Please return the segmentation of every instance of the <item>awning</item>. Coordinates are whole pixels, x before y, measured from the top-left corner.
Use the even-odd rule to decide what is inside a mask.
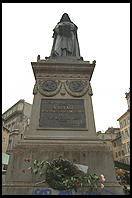
[[[127,171],[130,171],[130,165],[117,161],[114,161],[115,168],[116,166],[119,170],[120,169]]]
[[[116,170],[116,173],[119,174],[123,174],[124,176],[125,172],[121,170]]]
[[[9,155],[5,153],[2,152],[2,165],[5,164],[3,165],[8,165],[9,159]]]

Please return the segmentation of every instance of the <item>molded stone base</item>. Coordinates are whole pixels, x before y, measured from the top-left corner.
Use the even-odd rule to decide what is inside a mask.
[[[115,176],[115,172],[112,152],[109,146],[104,143],[100,141],[94,140],[88,140],[84,139],[80,140],[53,140],[25,140],[18,143],[14,149],[10,159],[6,177],[6,182],[3,186],[3,194],[14,195],[23,195],[44,194],[48,193],[53,195],[62,194],[80,194],[84,194],[86,195],[92,193],[104,195],[112,194],[119,195],[124,195],[123,190],[117,181]],[[106,179],[104,191],[100,188],[99,192],[90,192],[88,187],[84,188],[83,192],[77,191],[79,192],[70,191],[64,192],[52,189],[46,184],[35,184],[43,180],[38,176],[32,175],[27,168],[32,164],[35,159],[40,160],[46,160],[50,161],[54,159],[61,157],[65,159],[71,160],[75,163],[89,166],[88,167],[88,173],[95,173],[99,175],[104,174]],[[29,164],[24,162],[24,158],[29,158],[32,160]],[[22,173],[22,168],[26,169],[26,174]]]

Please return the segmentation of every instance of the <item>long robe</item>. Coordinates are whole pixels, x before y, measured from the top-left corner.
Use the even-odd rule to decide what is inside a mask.
[[[65,21],[67,22],[61,22],[57,24],[53,31],[54,31],[53,38],[54,38],[53,45],[51,53],[51,56],[73,56],[78,58],[79,60],[80,58],[80,52],[78,40],[77,35],[77,26],[73,23],[69,22]]]

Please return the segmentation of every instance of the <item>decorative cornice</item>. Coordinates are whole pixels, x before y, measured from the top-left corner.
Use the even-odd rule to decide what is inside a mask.
[[[91,78],[95,67],[95,63],[90,64],[89,62],[84,62],[84,61],[80,63],[81,62],[77,63],[68,62],[66,63],[61,63],[57,62],[59,63],[54,62],[50,63],[51,62],[42,61],[44,62],[31,62],[31,63],[33,70],[35,78],[36,80],[36,78],[39,73],[46,73],[53,74],[51,73],[62,74],[84,74],[84,75],[88,74],[90,77],[89,81]]]

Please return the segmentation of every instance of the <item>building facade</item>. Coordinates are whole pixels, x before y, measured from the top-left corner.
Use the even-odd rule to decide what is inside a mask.
[[[8,145],[7,152],[9,155],[11,151],[15,144],[16,144],[18,140],[23,139],[24,132],[26,128],[29,124],[29,123],[31,112],[32,105],[28,103],[23,100],[20,100],[5,112],[2,115],[2,117],[5,121],[5,127],[10,131]]]
[[[119,128],[109,127],[104,133],[100,131],[98,132],[97,133],[97,137],[102,140],[109,141],[110,141],[116,138],[120,131],[120,129]]]
[[[10,132],[9,129],[8,130],[5,126],[5,122],[3,118],[2,121],[2,182],[3,180],[3,179],[5,176],[8,163],[9,159],[9,154],[8,156],[7,151],[9,139]]]
[[[122,160],[124,156],[124,150],[122,148],[121,135],[118,136],[114,139],[112,141],[111,139],[113,152],[114,161],[117,161],[122,162]]]
[[[126,92],[126,96],[128,107],[127,111],[116,121],[119,121],[120,129],[121,137],[122,145],[124,153],[124,155],[122,159],[122,163],[123,162],[127,164],[130,164],[130,90],[127,94]]]
[[[108,145],[109,145],[113,153],[114,162],[115,161],[119,159],[119,158],[116,157],[118,152],[120,153],[122,152],[121,137],[120,132],[120,128],[109,127],[105,132],[105,133],[100,132],[102,131],[97,132],[97,137],[102,140],[104,140],[107,144]]]
[[[9,139],[9,135],[10,133],[9,128],[8,130],[5,126],[5,122],[3,118],[2,121],[2,152],[5,153],[6,153],[8,145]]]
[[[126,164],[130,164],[130,91],[124,95],[126,95],[126,98],[128,107],[127,111],[116,121],[119,121],[120,128],[115,128],[111,127],[106,130],[105,133],[100,132],[102,131],[97,132],[97,135],[99,139],[103,140],[110,146],[113,151],[113,155],[114,161],[118,161]]]

